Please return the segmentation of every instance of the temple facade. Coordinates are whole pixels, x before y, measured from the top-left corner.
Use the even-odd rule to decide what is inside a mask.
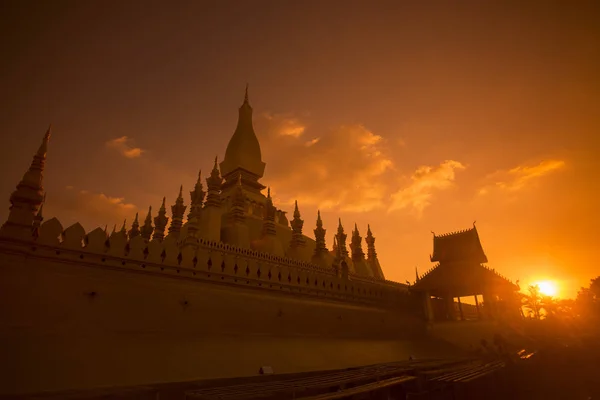
[[[368,226],[364,242],[357,226],[351,231],[348,250],[347,234],[341,220],[333,231],[335,249],[326,248],[327,232],[318,212],[309,235],[298,203],[289,216],[274,204],[269,189],[260,182],[266,168],[252,123],[252,110],[246,93],[235,129],[221,162],[217,159],[205,180],[201,174],[187,197],[183,186],[171,206],[164,198],[158,209],[150,207],[145,215],[134,215],[133,224],[108,231],[103,226],[87,231],[78,223],[64,227],[58,219],[44,216],[44,170],[52,131],[48,128],[30,166],[11,195],[9,215],[0,228],[0,335],[7,350],[0,374],[6,378],[0,384],[0,395],[147,384],[155,382],[179,382],[196,379],[255,375],[262,366],[269,366],[278,373],[311,371],[365,365],[408,357],[412,341],[422,337],[424,329],[419,313],[414,311],[407,285],[386,281],[375,250],[375,237]]]

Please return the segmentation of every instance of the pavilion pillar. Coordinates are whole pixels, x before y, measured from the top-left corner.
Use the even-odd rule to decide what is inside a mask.
[[[445,298],[445,302],[447,319],[452,321],[456,320],[454,304],[454,299],[449,293]]]
[[[483,297],[484,307],[485,314],[486,318],[490,318],[490,319],[494,317],[494,306],[492,296],[489,295],[489,293],[485,293],[481,296]]]
[[[424,303],[425,317],[428,322],[432,322],[434,319],[434,314],[432,306],[430,291],[426,291],[424,294]]]
[[[475,305],[476,305],[477,317],[479,320],[483,318],[482,317],[480,308],[478,299],[478,295],[474,295]]]
[[[463,311],[462,304],[459,296],[458,298],[457,296],[459,309],[460,316],[460,320],[463,321],[465,320]]]

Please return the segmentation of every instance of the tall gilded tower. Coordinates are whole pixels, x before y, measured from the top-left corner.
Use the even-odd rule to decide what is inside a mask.
[[[253,110],[249,103],[248,94],[248,87],[246,86],[244,101],[239,110],[239,114],[237,126],[234,133],[227,146],[224,159],[220,164],[220,172],[225,181],[222,186],[222,190],[226,198],[228,193],[235,189],[240,175],[244,191],[261,196],[260,191],[266,188],[258,180],[264,176],[265,164],[262,160],[261,148],[257,137],[254,131],[252,118]]]

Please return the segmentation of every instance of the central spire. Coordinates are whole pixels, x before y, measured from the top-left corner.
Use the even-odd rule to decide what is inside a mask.
[[[265,187],[257,181],[264,175],[265,164],[262,160],[262,156],[259,141],[254,131],[252,118],[253,110],[249,103],[248,88],[248,84],[246,86],[244,101],[239,110],[238,123],[235,131],[228,144],[224,158],[220,165],[222,177],[226,180],[224,187],[235,186],[238,179],[238,175],[242,175],[242,180],[245,188],[252,188],[259,191]]]

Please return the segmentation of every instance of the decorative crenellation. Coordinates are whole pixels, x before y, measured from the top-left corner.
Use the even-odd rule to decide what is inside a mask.
[[[380,304],[406,291],[406,286],[398,283],[351,274],[345,279],[338,277],[332,268],[324,268],[311,263],[278,256],[199,238],[196,246],[180,246],[176,239],[169,237],[163,240],[146,240],[140,235],[129,238],[121,231],[113,232],[109,237],[104,228],[97,228],[86,234],[84,229],[78,222],[65,229],[55,217],[41,224],[38,236],[20,242],[33,252],[44,252],[44,258],[54,258],[74,262],[109,263],[111,267],[120,266],[126,269],[152,271],[158,274],[169,275],[186,275],[191,279],[207,279],[214,276],[223,281],[247,285],[251,283],[270,289],[276,288],[294,291],[299,290],[309,294],[347,298],[349,300],[374,302]]]
[[[436,235],[436,234],[432,232],[433,236],[437,238],[452,236],[466,233],[470,232],[474,230],[475,230],[475,225],[471,228],[465,229],[452,232],[446,233],[440,235]]]

